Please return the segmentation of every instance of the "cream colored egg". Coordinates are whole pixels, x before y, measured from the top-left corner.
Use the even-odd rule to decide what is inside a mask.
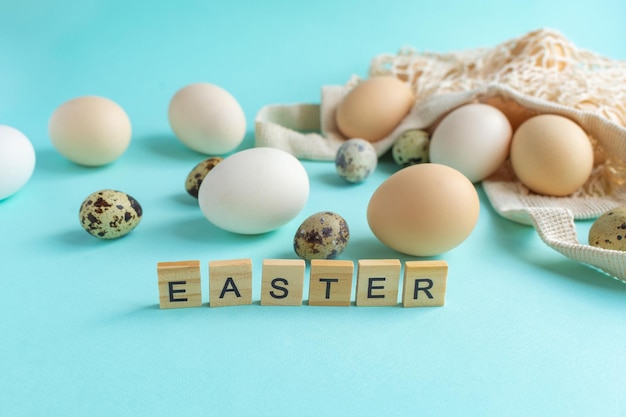
[[[78,164],[89,166],[99,166],[108,164],[119,158],[126,150],[130,144],[132,133],[131,123],[127,114],[118,104],[107,98],[96,96],[82,96],[65,102],[54,111],[49,122],[49,134],[53,145],[63,156]]]
[[[511,146],[511,159],[512,167],[519,181],[534,192],[545,195],[554,196],[566,196],[571,194],[581,187],[588,179],[593,169],[594,155],[593,148],[587,134],[578,124],[567,118],[557,115],[547,114],[533,117],[524,122],[514,133]]]
[[[382,243],[399,252],[414,256],[431,256],[443,253],[461,244],[470,234],[477,223],[479,212],[479,198],[473,185],[463,174],[452,168],[438,164],[428,163],[410,166],[399,171],[383,182],[371,197],[367,211],[367,219],[372,232]]]
[[[238,101],[226,90],[218,86],[208,83],[196,83],[184,87],[177,92],[170,101],[168,112],[170,126],[180,141],[194,151],[208,155],[228,153],[233,150],[242,142],[246,132],[246,120],[245,115]]]
[[[364,81],[359,84],[350,91],[337,107],[335,117],[336,123],[340,132],[348,138],[361,138],[373,142],[380,140],[389,135],[398,125],[410,110],[415,100],[411,87],[406,83],[393,76],[377,76]]]
[[[473,103],[459,107],[451,112],[442,119],[431,137],[429,153],[431,162],[449,166],[461,172],[472,182],[478,182],[493,174],[505,161],[509,154],[512,132],[511,126],[505,115],[499,110],[489,105],[477,103]]]

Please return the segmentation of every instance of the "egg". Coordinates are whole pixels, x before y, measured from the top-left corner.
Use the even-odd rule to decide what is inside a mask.
[[[55,110],[50,119],[48,128],[51,141],[53,145],[61,155],[78,164],[88,166],[100,166],[108,164],[118,159],[127,149],[130,143],[132,134],[131,123],[127,114],[118,104],[108,98],[95,96],[84,96],[75,98],[64,103]]]
[[[120,191],[108,189],[104,189],[93,193],[86,197],[80,207],[79,214],[79,220],[82,227],[91,235],[101,239],[113,239],[121,237],[127,234],[131,231],[140,223],[143,213],[142,208],[138,201],[129,195]]]
[[[593,169],[594,157],[593,148],[586,132],[575,122],[562,116],[550,114],[545,114],[530,118],[519,127],[513,136],[510,156],[513,170],[519,181],[532,191],[536,193],[551,196],[566,196],[571,194],[582,186],[588,179]]]
[[[448,251],[462,243],[472,232],[478,220],[479,210],[479,199],[473,184],[460,172],[450,167],[440,164],[428,163],[411,166],[400,170],[383,182],[374,192],[367,207],[367,221],[372,232],[382,243],[399,252],[414,256],[433,256]]]
[[[417,129],[412,129],[402,133],[395,141],[392,147],[392,156],[395,162],[402,167],[406,167],[412,165],[429,162],[429,150],[430,142],[428,132]]]
[[[344,218],[334,212],[324,211],[312,215],[305,219],[296,232],[293,243],[295,252],[299,257],[306,260],[317,259],[333,259],[343,252],[349,242],[350,234],[348,225]]]
[[[237,100],[226,90],[216,85],[208,83],[195,83],[186,86],[176,92],[169,103],[168,116],[170,125],[174,133],[181,142],[194,151],[208,155],[215,154],[224,154],[232,151],[243,141],[246,131],[246,120],[244,112]]]
[[[626,251],[626,207],[617,207],[606,212],[596,219],[589,230],[588,241],[591,246],[613,250]]]
[[[346,138],[361,138],[373,142],[383,139],[393,131],[408,113],[415,101],[415,96],[409,84],[393,76],[376,76],[363,81],[354,87],[343,99],[336,108],[335,119],[337,127]]]
[[[230,155],[212,169],[206,176],[201,184],[198,196],[199,205],[204,216],[216,226],[228,231],[244,234],[258,234],[277,229],[295,218],[305,205],[309,195],[309,181],[307,173],[300,161],[290,154],[280,149],[265,147],[260,147],[243,150]]]
[[[34,171],[36,160],[36,155],[31,142],[22,132],[10,126],[4,125],[0,125],[0,200],[6,199],[21,189],[30,179]]]
[[[536,115],[537,112],[519,104],[519,103],[512,99],[495,95],[497,96],[484,97],[481,102],[494,107],[501,111],[506,117],[510,123],[513,131],[515,131],[523,122]]]
[[[463,174],[473,183],[481,181],[495,172],[505,161],[509,154],[512,132],[511,126],[505,115],[494,107],[479,103],[472,103],[457,108],[444,117],[433,132],[430,144],[430,162],[450,166]]]
[[[346,181],[352,183],[358,183],[363,181],[375,170],[378,161],[378,157],[375,149],[371,143],[363,139],[355,138],[345,141],[339,148],[336,154],[335,165],[338,175]]]
[[[198,194],[200,186],[202,182],[208,173],[219,163],[224,159],[220,157],[211,157],[206,159],[198,164],[191,170],[186,178],[185,183],[185,188],[189,195],[198,198]]]

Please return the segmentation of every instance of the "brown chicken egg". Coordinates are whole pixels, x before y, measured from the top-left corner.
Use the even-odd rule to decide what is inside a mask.
[[[573,121],[562,116],[550,114],[543,114],[529,119],[522,124],[513,135],[510,153],[512,167],[519,180],[527,187],[535,193],[551,196],[566,196],[571,194],[581,187],[587,180],[592,172],[594,160],[594,151],[588,136],[584,130]]]
[[[352,89],[341,102],[336,109],[335,119],[339,131],[348,138],[361,138],[373,142],[383,139],[393,131],[407,114],[415,101],[415,97],[410,85],[393,76],[376,76],[362,82]]]
[[[469,236],[477,223],[479,212],[479,198],[474,186],[465,176],[455,169],[439,164],[428,163],[411,166],[398,171],[379,186],[370,199],[367,211],[367,219],[371,230],[382,243],[399,252],[414,256],[431,256],[443,253],[459,245]]]

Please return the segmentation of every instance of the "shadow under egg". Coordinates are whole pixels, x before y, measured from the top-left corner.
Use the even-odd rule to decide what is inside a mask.
[[[101,239],[89,234],[88,232],[79,227],[74,230],[68,230],[58,235],[55,240],[60,243],[68,246],[85,248],[111,244],[111,242],[121,239],[127,236],[127,235],[114,239]]]
[[[186,218],[170,224],[169,227],[161,228],[161,231],[165,231],[170,233],[174,236],[189,241],[204,243],[218,244],[221,246],[245,246],[259,243],[260,240],[264,240],[270,238],[276,231],[259,234],[241,234],[222,229],[213,224],[200,214],[193,218]]]
[[[37,180],[55,180],[59,177],[67,178],[71,178],[79,175],[83,176],[89,174],[97,174],[103,170],[105,170],[110,166],[115,164],[115,162],[102,166],[86,166],[75,163],[64,157],[54,149],[36,150],[36,162],[35,169],[33,173],[33,178],[42,177]]]
[[[155,154],[160,157],[182,161],[191,163],[191,164],[199,162],[207,156],[194,151],[187,147],[177,138],[173,135],[169,134],[158,134],[156,135],[146,136],[134,141],[136,142],[135,146],[144,148],[151,153]]]
[[[386,246],[373,236],[369,237],[351,238],[346,248],[339,258],[350,259],[379,259],[386,258],[393,259],[406,256]]]
[[[199,209],[198,199],[185,192],[181,192],[173,195],[170,197],[171,201],[172,201],[181,206],[191,207]]]

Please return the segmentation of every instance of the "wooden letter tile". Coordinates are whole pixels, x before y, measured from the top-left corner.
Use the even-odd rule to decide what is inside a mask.
[[[308,304],[312,306],[349,306],[351,301],[352,282],[354,269],[354,265],[352,261],[344,260],[330,260],[312,259],[310,266],[310,273],[309,296]]]
[[[381,260],[359,260],[358,265],[356,295],[356,306],[394,306],[398,304],[398,293],[401,264],[399,259],[383,259]]]
[[[302,300],[305,266],[305,261],[301,259],[286,260],[272,259],[265,259],[263,262],[262,272],[261,305],[268,306],[298,306],[302,305]]]
[[[444,261],[435,260],[431,261],[406,261],[404,270],[403,303],[403,307],[420,307],[443,306],[445,299],[446,284],[448,271],[448,264]]]
[[[222,260],[209,262],[209,306],[213,307],[252,304],[252,263],[251,259],[239,259],[237,260]]]
[[[165,309],[189,307],[197,307],[202,304],[201,287],[200,261],[192,261],[168,262],[159,262],[157,265],[157,270],[159,294],[159,304],[161,309]]]

